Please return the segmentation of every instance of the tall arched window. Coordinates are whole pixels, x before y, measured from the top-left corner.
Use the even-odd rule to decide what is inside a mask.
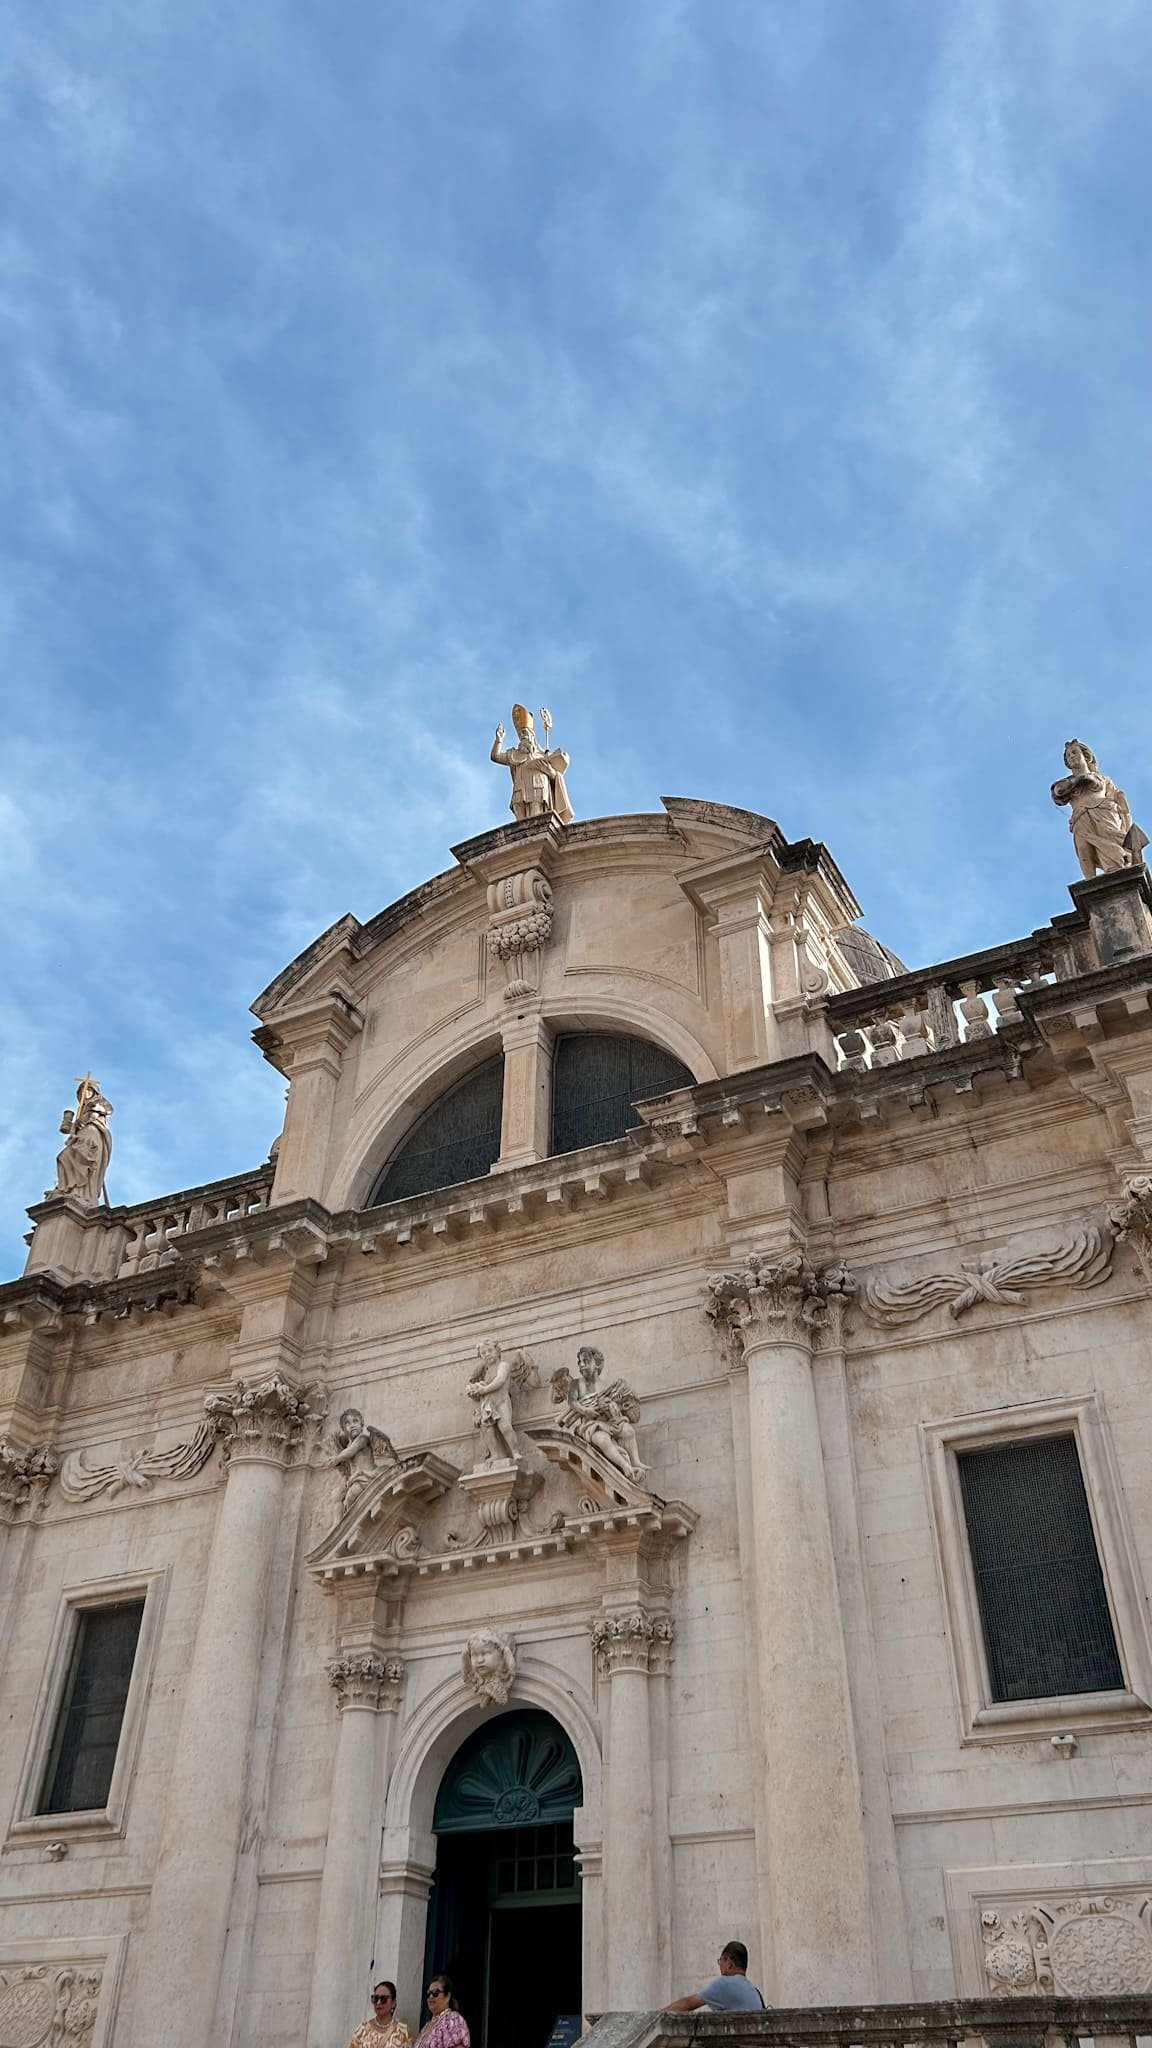
[[[368,1200],[371,1207],[485,1176],[500,1153],[503,1079],[503,1055],[499,1055],[448,1089],[422,1116],[392,1156]]]
[[[554,1052],[551,1152],[556,1155],[614,1139],[644,1122],[634,1109],[637,1101],[694,1084],[694,1076],[683,1063],[658,1046],[638,1038],[605,1034],[575,1033],[558,1038]]]

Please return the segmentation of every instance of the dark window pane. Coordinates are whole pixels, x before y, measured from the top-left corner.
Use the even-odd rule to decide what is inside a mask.
[[[143,1602],[130,1602],[81,1611],[37,1811],[48,1813],[96,1810],[106,1805],[117,1750],[143,1611]]]
[[[1006,1701],[1121,1689],[1124,1683],[1075,1441],[1069,1434],[960,1453],[958,1464],[994,1700]]]
[[[503,1079],[503,1059],[500,1055],[449,1089],[421,1118],[391,1158],[371,1196],[368,1206],[377,1206],[486,1175],[500,1153]]]
[[[553,1075],[552,1154],[560,1154],[614,1139],[643,1123],[634,1107],[638,1101],[694,1084],[694,1076],[677,1058],[644,1040],[622,1036],[576,1033],[559,1038],[555,1048]]]

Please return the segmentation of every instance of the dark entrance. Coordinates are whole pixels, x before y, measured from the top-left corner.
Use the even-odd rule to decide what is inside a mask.
[[[424,1983],[434,1971],[445,1970],[452,1978],[476,2048],[545,2048],[557,2018],[581,2012],[581,1908],[571,1817],[583,1794],[579,1764],[568,1737],[549,1714],[518,1709],[482,1726],[462,1746],[444,1774],[432,1823],[438,1839],[436,1872],[430,1901]]]

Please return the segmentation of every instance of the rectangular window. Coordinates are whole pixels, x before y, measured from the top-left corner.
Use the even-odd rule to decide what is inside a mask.
[[[1124,1679],[1075,1438],[1070,1432],[958,1451],[957,1463],[993,1699],[996,1703],[1122,1690]]]
[[[90,1811],[106,1807],[120,1740],[144,1609],[142,1598],[78,1610],[74,1638],[36,1809],[40,1815]]]

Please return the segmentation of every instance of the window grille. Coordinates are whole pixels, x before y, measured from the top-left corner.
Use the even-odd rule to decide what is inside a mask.
[[[560,1154],[615,1139],[644,1122],[634,1108],[638,1101],[694,1084],[694,1077],[684,1064],[659,1047],[641,1039],[615,1035],[577,1033],[560,1037],[556,1043],[553,1069],[552,1154]]]
[[[959,1473],[994,1701],[1001,1702],[1123,1689],[1124,1681],[1074,1435],[1062,1434],[958,1452]]]
[[[371,1207],[485,1176],[500,1153],[504,1059],[501,1054],[457,1083],[427,1110],[391,1158],[369,1200]]]
[[[506,1837],[507,1846],[499,1856],[496,1867],[495,1892],[497,1896],[546,1893],[573,1890],[577,1884],[572,1821],[547,1826],[523,1827]]]
[[[143,1600],[80,1610],[70,1660],[58,1711],[37,1811],[45,1814],[102,1809],[107,1805],[144,1608]]]

